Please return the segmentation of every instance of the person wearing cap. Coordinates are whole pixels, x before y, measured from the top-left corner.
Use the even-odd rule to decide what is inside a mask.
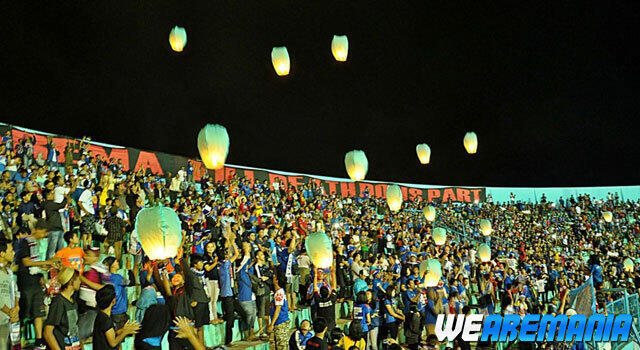
[[[60,284],[60,294],[55,296],[52,301],[49,310],[49,314],[44,326],[44,337],[49,348],[53,350],[80,350],[80,346],[78,323],[78,306],[73,297],[74,293],[80,289],[80,282],[79,273],[75,270],[68,267],[63,267],[59,272],[57,276],[58,283]]]

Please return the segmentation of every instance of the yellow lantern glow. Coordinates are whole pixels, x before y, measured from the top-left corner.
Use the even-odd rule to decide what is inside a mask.
[[[488,236],[491,235],[492,231],[491,223],[490,221],[486,219],[482,219],[480,222],[480,227],[481,231],[484,236]]]
[[[463,143],[466,150],[469,154],[475,154],[477,151],[478,142],[477,135],[473,132],[467,132],[464,137]]]
[[[332,40],[331,47],[334,58],[338,61],[346,61],[348,54],[348,40],[346,35],[340,36],[334,35]]]
[[[368,169],[368,161],[364,151],[358,150],[354,150],[346,153],[344,163],[345,161],[345,167],[350,178],[355,181],[360,181],[364,179],[367,173]]]
[[[198,133],[197,145],[204,164],[208,169],[219,169],[223,168],[228,154],[229,146],[229,137],[225,127],[215,124],[208,124]]]
[[[285,76],[289,74],[290,68],[290,61],[288,52],[286,47],[274,47],[271,53],[272,63],[277,75],[281,76]]]
[[[187,37],[185,29],[181,27],[175,26],[170,33],[169,39],[170,45],[173,50],[177,52],[182,52],[184,47],[187,42]]]
[[[423,211],[425,217],[428,221],[432,222],[435,220],[436,214],[436,209],[432,206],[429,205],[424,208]]]
[[[432,236],[435,244],[439,246],[444,244],[446,241],[446,231],[443,227],[438,227],[433,229]]]
[[[612,212],[608,211],[604,212],[603,213],[603,217],[605,221],[609,223],[612,222],[613,216]]]
[[[138,236],[138,239],[145,253],[151,260],[164,259],[175,257],[182,242],[182,232],[181,223],[175,211],[167,207],[150,207],[143,209],[137,214],[135,224],[135,230]]]
[[[416,149],[417,155],[421,164],[427,164],[430,162],[430,158],[431,152],[430,147],[426,144],[417,144]]]
[[[626,272],[632,272],[634,269],[634,263],[632,259],[628,258],[626,259],[625,259],[623,263],[623,267]]]
[[[316,232],[309,235],[306,239],[305,244],[306,250],[312,263],[319,268],[327,268],[332,266],[333,262],[333,252],[330,238],[323,232]]]
[[[402,206],[403,199],[402,192],[400,186],[396,185],[397,184],[387,185],[386,194],[387,202],[389,207],[392,212],[396,212],[400,210]]]
[[[491,252],[490,247],[486,244],[482,243],[484,244],[480,244],[480,245],[477,252],[478,252],[478,256],[481,262],[486,262],[490,261],[491,257]]]
[[[441,275],[439,276],[436,272],[432,271],[428,271],[425,276],[425,285],[428,287],[436,287],[440,281]]]

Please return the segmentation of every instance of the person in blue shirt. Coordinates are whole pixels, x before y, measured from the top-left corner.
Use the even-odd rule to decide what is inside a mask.
[[[366,291],[360,291],[356,296],[354,305],[353,310],[352,317],[354,321],[359,321],[361,325],[362,331],[365,335],[365,338],[369,330],[369,326],[371,323],[371,309],[368,303],[367,295]]]
[[[126,287],[130,285],[130,280],[126,279],[118,273],[120,266],[119,262],[115,257],[109,256],[104,259],[102,263],[108,268],[110,274],[107,279],[108,283],[114,286],[116,297],[116,302],[111,311],[111,317],[115,325],[115,329],[118,330],[122,328],[128,320],[127,312],[128,302],[128,298],[126,290]],[[132,270],[128,272],[132,274]]]
[[[385,297],[382,301],[381,308],[383,309],[384,319],[382,328],[381,333],[382,339],[386,339],[390,338],[397,339],[399,322],[397,321],[404,321],[404,316],[402,312],[398,309],[397,305],[396,294],[396,290],[395,286],[389,286]]]
[[[267,329],[269,333],[274,333],[275,344],[276,350],[284,350],[288,349],[289,327],[290,322],[289,317],[289,310],[288,303],[284,287],[286,284],[286,276],[282,272],[278,270],[273,279],[273,283],[275,292],[271,306],[271,320]]]
[[[246,315],[242,322],[244,326],[243,330],[245,333],[245,339],[252,340],[254,339],[253,327],[256,321],[257,310],[256,305],[256,297],[252,289],[251,280],[248,273],[248,269],[251,264],[251,252],[252,248],[250,242],[243,242],[243,251],[244,255],[237,270],[238,282],[238,300]]]
[[[292,334],[289,340],[289,350],[305,350],[307,341],[312,338],[315,334],[311,329],[311,324],[309,320],[303,320],[300,324],[299,328]]]
[[[237,260],[240,255],[235,241],[235,235],[231,233],[227,225],[227,231],[225,234],[227,249],[226,247],[225,258],[220,265],[219,272],[219,277],[220,291],[219,298],[222,304],[223,314],[223,318],[226,323],[225,326],[225,346],[231,344],[233,336],[234,314],[237,311],[240,313],[244,314],[242,308],[239,308],[240,310],[236,310],[235,306],[236,302],[233,291],[233,286],[234,282],[233,277],[235,273],[233,270],[233,263]]]

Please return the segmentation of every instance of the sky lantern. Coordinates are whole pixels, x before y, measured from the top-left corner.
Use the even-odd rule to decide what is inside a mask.
[[[469,154],[475,154],[477,151],[478,142],[476,133],[474,132],[467,132],[464,137],[463,142],[464,146],[466,150]]]
[[[397,184],[387,185],[386,193],[386,197],[387,201],[389,207],[392,212],[396,212],[400,210],[402,205],[403,199],[402,192],[400,186],[396,185]]]
[[[322,231],[318,231],[309,235],[306,239],[305,244],[307,253],[312,263],[319,268],[330,268],[333,264],[333,252],[330,238]]]
[[[338,61],[346,61],[348,54],[348,40],[346,35],[338,36],[339,35],[334,35],[332,40],[331,47],[334,58]]]
[[[427,205],[423,210],[424,215],[427,220],[431,222],[432,222],[435,220],[436,214],[436,210],[433,206]]]
[[[481,262],[488,262],[491,258],[491,252],[490,247],[486,244],[482,243],[478,248],[478,256]]]
[[[632,259],[628,258],[626,258],[623,263],[623,267],[626,272],[632,272],[634,269],[634,263]]]
[[[428,271],[425,276],[425,283],[426,287],[436,287],[438,284],[441,278],[441,276],[437,276],[439,275],[433,271]]]
[[[138,236],[138,239],[145,253],[151,260],[166,259],[175,257],[182,242],[182,232],[180,219],[173,209],[166,207],[159,206],[144,208],[137,214],[135,224],[135,230]]]
[[[487,219],[482,219],[480,222],[480,227],[481,231],[484,236],[488,236],[491,235],[492,231],[491,222]]]
[[[427,164],[430,162],[430,158],[431,152],[430,147],[426,144],[422,143],[424,144],[417,144],[416,149],[417,155],[421,164]]]
[[[286,47],[273,47],[271,54],[272,63],[277,75],[281,76],[285,76],[289,74],[290,68],[290,61],[288,52]]]
[[[367,173],[368,169],[368,161],[364,151],[358,150],[353,150],[345,154],[345,166],[348,174],[351,179],[355,181],[360,181],[364,179]]]
[[[608,211],[604,211],[606,212],[603,212],[603,217],[605,221],[609,223],[612,222],[613,216],[612,212]]]
[[[209,169],[219,169],[223,168],[228,154],[229,146],[229,137],[226,128],[220,125],[214,124],[208,124],[198,133],[197,143],[199,152],[205,166]]]
[[[435,244],[439,246],[444,244],[446,241],[446,231],[443,227],[438,227],[433,229],[432,234],[433,239],[435,243]]]
[[[172,49],[177,52],[182,52],[184,47],[187,42],[187,37],[185,29],[181,27],[175,26],[170,32],[169,41]]]

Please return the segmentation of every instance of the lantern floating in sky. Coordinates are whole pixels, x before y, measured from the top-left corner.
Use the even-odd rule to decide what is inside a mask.
[[[634,269],[634,263],[632,259],[628,258],[626,259],[625,259],[623,263],[623,267],[626,272],[632,272]]]
[[[367,173],[368,169],[368,161],[364,151],[358,150],[353,150],[345,154],[345,166],[348,174],[351,179],[355,181],[360,181],[364,179]]]
[[[481,231],[484,236],[488,236],[491,235],[492,231],[491,223],[490,221],[486,219],[482,219],[480,222],[480,227]]]
[[[612,212],[608,211],[604,211],[606,212],[603,212],[603,217],[605,221],[609,223],[612,222],[613,216]]]
[[[170,31],[169,41],[172,49],[177,52],[182,52],[184,47],[187,42],[187,37],[185,29],[181,27],[176,26]]]
[[[464,137],[463,143],[466,150],[469,154],[475,154],[477,150],[478,143],[477,136],[474,132],[467,132]]]
[[[271,57],[273,66],[276,72],[280,76],[285,76],[289,74],[290,68],[290,61],[288,52],[286,47],[274,47],[271,53]]]
[[[430,162],[430,158],[431,152],[430,147],[426,144],[417,144],[416,149],[417,155],[421,164],[427,164]]]
[[[435,220],[436,214],[436,209],[432,206],[429,205],[424,208],[423,211],[425,217],[428,221],[432,222]]]
[[[220,125],[214,124],[208,124],[203,128],[202,128],[198,135],[197,143],[200,154],[204,164],[209,169],[219,169],[223,168],[228,154],[229,146],[229,137],[226,128]]]
[[[333,252],[330,238],[323,232],[319,231],[311,234],[306,238],[305,245],[307,253],[312,263],[319,268],[327,268],[332,266],[333,262]]]
[[[138,212],[135,223],[135,230],[137,233],[139,241],[145,253],[151,260],[164,259],[175,257],[182,242],[182,232],[180,219],[176,213],[171,208],[159,206],[145,208]]]
[[[346,35],[340,36],[334,35],[332,40],[331,47],[334,58],[338,61],[346,61],[348,54],[348,40]]]
[[[446,231],[443,227],[438,227],[433,229],[432,236],[434,241],[436,245],[443,245],[446,241]]]
[[[577,214],[581,214],[581,208],[578,206],[576,206],[575,209]]]
[[[392,185],[388,185],[386,190],[386,194],[387,202],[389,207],[392,212],[396,212],[400,210],[402,205],[403,199],[402,192],[400,186],[394,184]]]
[[[478,252],[478,256],[481,262],[488,262],[491,258],[491,252],[490,247],[486,244],[482,243],[484,244],[480,244],[480,245],[477,252]]]

